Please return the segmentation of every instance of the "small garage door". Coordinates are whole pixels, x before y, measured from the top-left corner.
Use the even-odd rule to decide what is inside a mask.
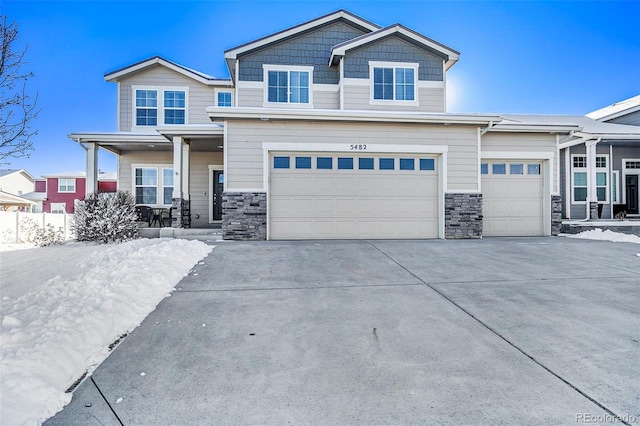
[[[544,198],[542,167],[540,162],[496,161],[492,162],[483,162],[481,166],[483,201],[483,236],[540,236],[544,234],[543,218]]]
[[[438,179],[435,158],[417,154],[350,155],[350,153],[278,153],[270,156],[269,229],[270,239],[344,239],[438,238]]]

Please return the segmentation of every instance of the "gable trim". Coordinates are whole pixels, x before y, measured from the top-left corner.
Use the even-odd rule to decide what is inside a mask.
[[[372,31],[378,30],[381,27],[365,20],[342,9],[284,30],[227,50],[224,55],[225,59],[236,60],[240,54],[244,53],[275,42],[322,25],[333,21],[337,19],[342,18],[359,26]]]
[[[340,57],[344,57],[347,52],[363,45],[368,44],[394,34],[399,34],[413,41],[427,50],[436,52],[444,57],[446,70],[452,67],[459,59],[460,53],[436,41],[414,31],[400,24],[396,24],[381,29],[334,46],[332,49],[329,65],[335,65]]]
[[[206,85],[224,86],[233,87],[232,83],[230,79],[219,79],[191,69],[157,56],[154,57],[106,74],[104,76],[105,81],[116,82],[129,75],[138,72],[154,65],[161,65],[187,77]]]

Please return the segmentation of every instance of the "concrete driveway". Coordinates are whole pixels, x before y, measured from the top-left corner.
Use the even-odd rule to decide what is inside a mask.
[[[110,357],[74,393],[73,402],[46,425],[309,424],[550,424],[613,423],[617,415],[626,423],[640,422],[640,261],[638,244],[551,238],[487,238],[482,240],[266,242],[246,243],[222,243],[178,285],[176,291],[114,350]]]

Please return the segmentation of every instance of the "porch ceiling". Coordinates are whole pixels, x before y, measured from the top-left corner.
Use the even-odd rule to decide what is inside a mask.
[[[172,135],[163,135],[157,134],[153,135],[117,134],[94,134],[92,135],[70,135],[71,138],[78,142],[87,143],[95,143],[105,150],[118,154],[130,152],[151,151],[173,151]],[[221,152],[223,144],[223,135],[181,134],[189,145],[192,152]]]

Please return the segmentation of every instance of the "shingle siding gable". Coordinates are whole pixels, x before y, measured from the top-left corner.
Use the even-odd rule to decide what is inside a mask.
[[[640,126],[640,111],[636,111],[607,121],[607,122],[612,123]]]
[[[394,35],[392,35],[375,42],[365,45],[348,52],[345,56],[344,76],[347,78],[369,78],[369,61],[400,62],[404,62],[419,63],[419,80],[426,81],[443,81],[443,59],[438,56],[416,46]]]
[[[315,30],[247,54],[240,57],[239,81],[263,81],[263,64],[281,65],[314,66],[313,82],[317,84],[339,84],[339,72],[338,67],[328,67],[332,47],[338,44],[364,34],[363,30],[355,28],[343,22],[337,21],[315,29]]]

